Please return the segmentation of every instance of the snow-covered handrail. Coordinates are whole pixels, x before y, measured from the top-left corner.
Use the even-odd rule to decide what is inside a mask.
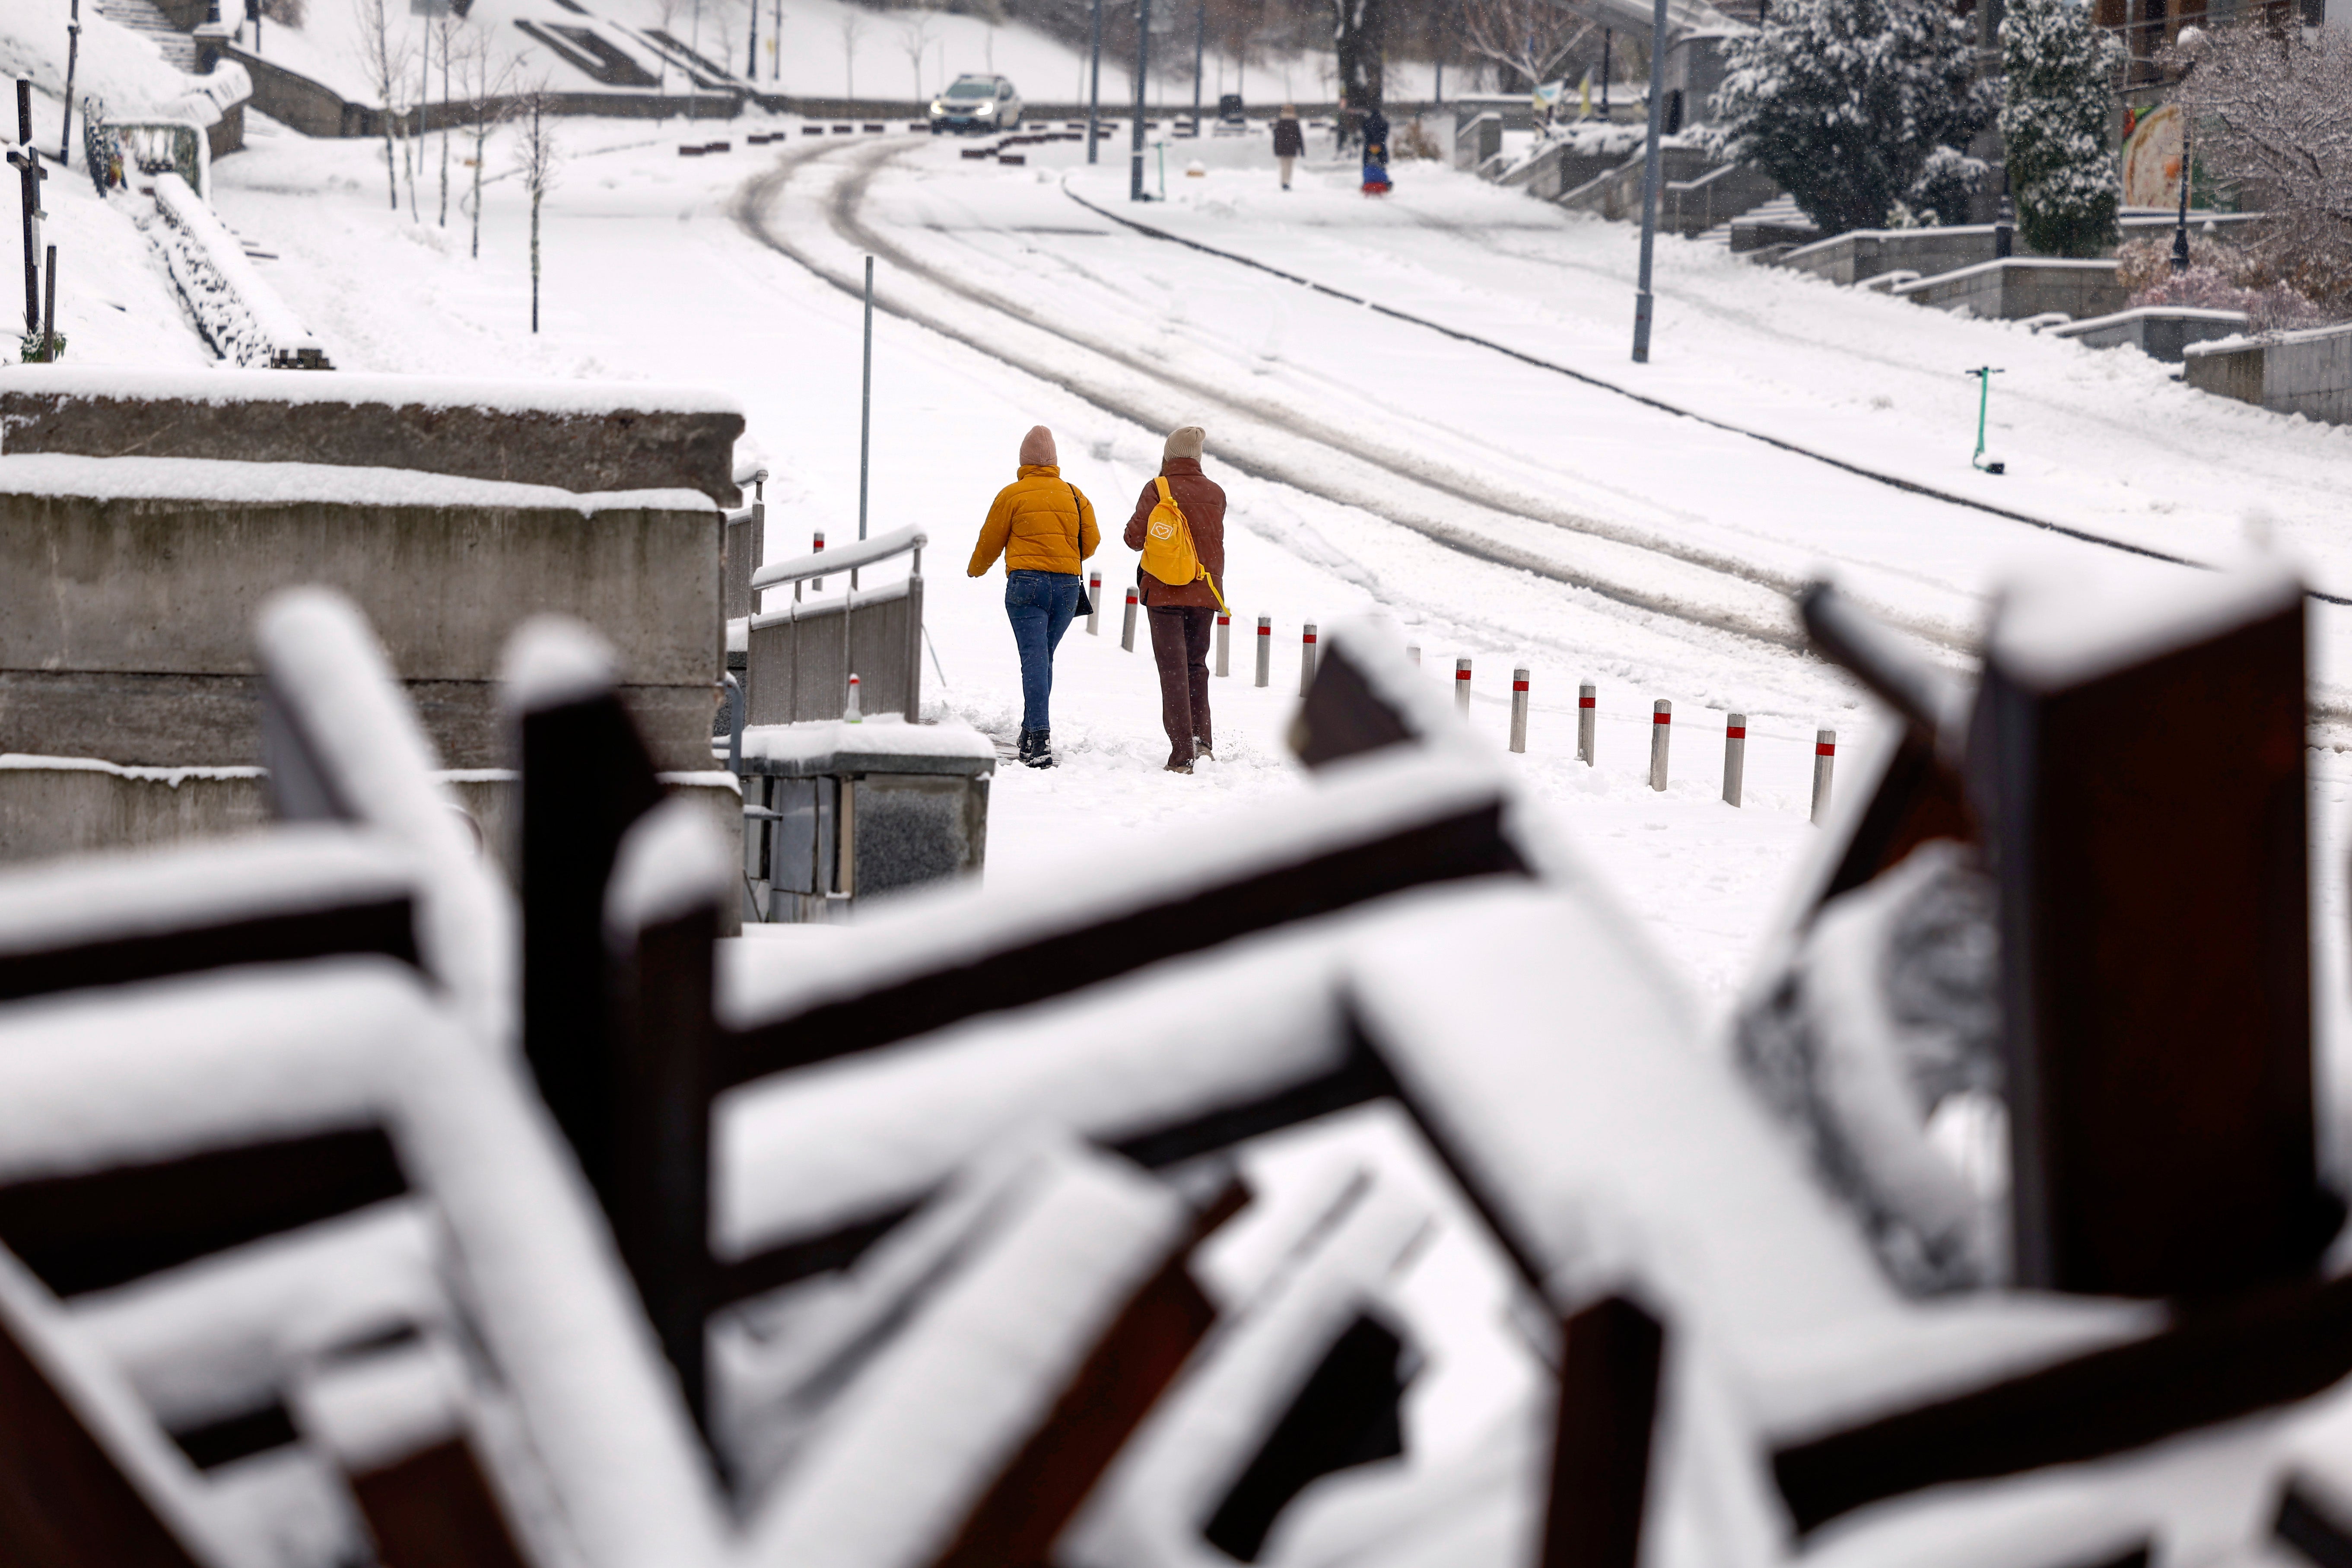
[[[756,591],[867,566],[908,552],[919,552],[928,543],[928,535],[911,525],[832,551],[818,552],[761,566],[751,577],[751,586]]]
[[[154,201],[161,222],[156,237],[171,273],[205,335],[222,357],[241,364],[264,368],[330,368],[322,346],[255,269],[238,242],[199,195],[174,172],[153,175]]]

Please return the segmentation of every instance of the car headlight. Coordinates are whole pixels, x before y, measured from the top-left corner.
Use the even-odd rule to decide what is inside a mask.
[[[929,107],[929,113],[935,117],[943,117],[949,112],[948,107],[943,101],[934,100]]]

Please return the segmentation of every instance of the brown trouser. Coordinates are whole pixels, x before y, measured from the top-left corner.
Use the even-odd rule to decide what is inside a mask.
[[[1213,744],[1207,660],[1215,611],[1206,606],[1152,607],[1149,612],[1152,648],[1160,680],[1163,726],[1171,744],[1171,763],[1189,763],[1194,756],[1193,740]]]
[[[1280,184],[1286,189],[1291,184],[1294,158],[1288,155],[1278,156]]]

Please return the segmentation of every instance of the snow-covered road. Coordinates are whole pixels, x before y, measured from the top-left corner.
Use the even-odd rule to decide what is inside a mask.
[[[1057,430],[1066,471],[1117,524],[1155,466],[1162,431],[1198,419],[1234,501],[1230,570],[1237,629],[1271,615],[1277,655],[1269,689],[1250,688],[1245,645],[1215,695],[1223,761],[1192,780],[1165,777],[1149,656],[1119,648],[1117,591],[1133,563],[1114,539],[1100,561],[1112,591],[1098,637],[1075,629],[1061,654],[1054,724],[1064,767],[998,780],[990,858],[1108,860],[1137,830],[1208,831],[1240,800],[1298,786],[1279,745],[1296,686],[1300,624],[1377,610],[1436,668],[1475,658],[1474,725],[1501,740],[1511,667],[1535,671],[1529,780],[1561,807],[1591,858],[1717,1008],[1728,1002],[1805,847],[1813,728],[1836,727],[1849,754],[1870,721],[1849,681],[1791,647],[1785,589],[1824,568],[1951,658],[2006,561],[2052,553],[2095,570],[2105,551],[1868,479],[1109,221],[1085,206],[1123,207],[1124,161],[1087,169],[1076,144],[1030,147],[1025,169],[969,161],[931,138],[798,138],[782,152],[684,160],[641,125],[568,123],[569,163],[547,212],[546,332],[528,334],[521,195],[511,178],[489,182],[481,260],[468,258],[462,227],[385,212],[374,148],[274,135],[219,167],[217,201],[232,222],[281,254],[272,277],[352,367],[642,377],[713,383],[740,395],[772,468],[772,552],[856,534],[858,281],[864,254],[878,256],[873,526],[923,522],[937,542],[928,595],[941,706],[1007,734],[1017,721],[1018,684],[996,579],[953,569],[1030,423]],[[2158,366],[1748,268],[1703,246],[1662,244],[1657,363],[1624,363],[1633,236],[1427,165],[1408,165],[1395,198],[1370,204],[1328,167],[1279,194],[1253,142],[1194,147],[1210,170],[1146,209],[1149,222],[1727,422],[2166,552],[2212,560],[2238,548],[2253,506],[2325,584],[2352,576],[2323,503],[2352,468],[2345,435],[2186,393]],[[2009,480],[1969,469],[1974,394],[1959,365],[2005,364],[1993,431]],[[1716,801],[1723,710],[1749,715],[1747,806]],[[1643,787],[1650,704],[1674,700],[1675,784],[1662,796]],[[1574,686],[1601,686],[1601,766],[1572,762]],[[2321,607],[2314,624],[2323,669],[2352,612]]]

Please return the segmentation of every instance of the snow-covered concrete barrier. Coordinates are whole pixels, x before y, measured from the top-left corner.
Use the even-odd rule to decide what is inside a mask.
[[[291,369],[331,369],[323,346],[253,268],[239,243],[193,189],[174,172],[152,175],[157,226],[152,232],[174,282],[208,342],[224,359],[248,367]]]
[[[284,372],[168,374],[26,367],[0,373],[0,751],[48,761],[0,772],[1,854],[148,842],[244,826],[257,815],[264,750],[261,681],[247,632],[266,597],[307,583],[341,588],[367,615],[445,766],[459,772],[473,813],[498,839],[510,747],[497,701],[499,649],[521,621],[556,612],[593,624],[616,647],[629,703],[662,770],[707,776],[713,695],[723,665],[719,496],[734,499],[728,451],[741,417],[705,396],[641,388],[528,387]]]
[[[2250,324],[2244,312],[2170,306],[2157,306],[2132,309],[2051,329],[2050,336],[2072,339],[2092,348],[2134,347],[2161,362],[2181,363],[2188,345],[2242,334]]]
[[[1997,259],[1995,225],[1970,225],[1895,230],[1857,230],[1798,247],[1780,256],[1772,265],[1850,286],[1891,271],[1906,270],[1932,277]]]
[[[2017,320],[2055,312],[2079,320],[2113,314],[2122,310],[2127,298],[2113,260],[2009,258],[1964,267],[1895,288],[1889,292],[1913,302],[1956,312],[1965,310],[1981,319]]]
[[[2336,326],[2273,335],[2249,341],[2188,344],[2182,353],[2186,384],[2203,391],[2329,424],[2352,424],[2352,326]]]
[[[731,452],[745,423],[733,399],[693,388],[649,384],[491,381],[385,374],[220,374],[46,366],[0,371],[0,457],[41,453],[309,464],[402,470],[550,487],[579,493],[677,489],[695,489],[723,507],[740,503]]]

